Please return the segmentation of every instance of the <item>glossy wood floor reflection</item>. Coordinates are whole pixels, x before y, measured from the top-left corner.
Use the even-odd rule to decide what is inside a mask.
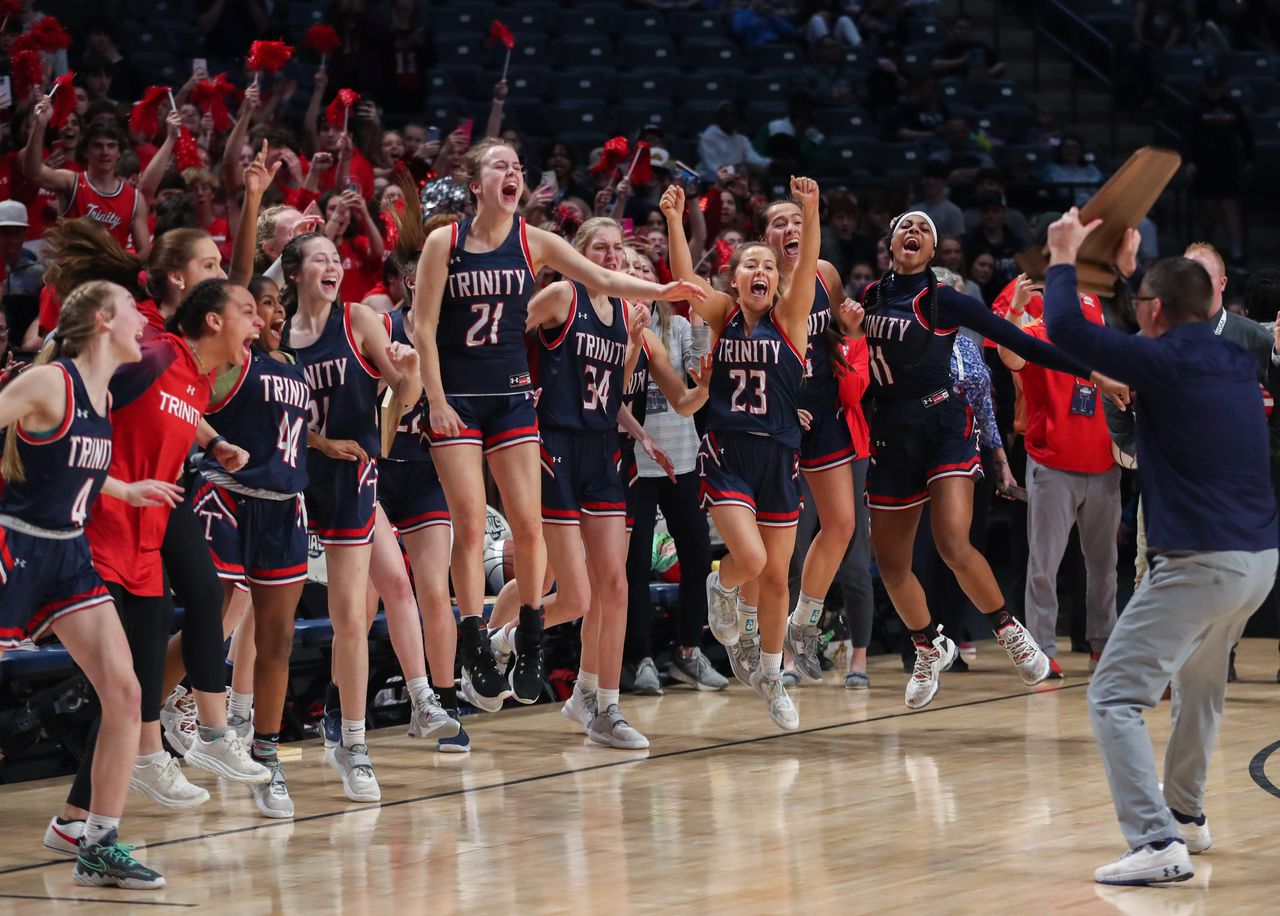
[[[901,705],[905,677],[893,658],[873,659],[871,691],[849,692],[832,682],[797,690],[803,730],[779,733],[755,695],[736,685],[719,695],[673,688],[662,698],[624,697],[625,714],[653,741],[648,754],[588,747],[551,705],[467,718],[475,750],[468,756],[446,756],[396,730],[373,733],[370,744],[385,799],[380,807],[349,804],[314,742],[287,768],[299,818],[284,824],[259,818],[246,789],[198,776],[214,798],[194,814],[171,813],[132,796],[123,837],[145,846],[138,855],[164,872],[170,885],[159,893],[93,890],[72,885],[69,864],[44,853],[39,838],[66,791],[65,779],[0,788],[0,913],[200,911],[238,913],[605,913],[879,913],[892,912],[1201,914],[1275,911],[1280,888],[1280,753],[1266,760],[1264,750],[1280,744],[1280,690],[1274,641],[1244,644],[1237,665],[1244,680],[1229,689],[1224,733],[1214,762],[1208,808],[1216,842],[1187,883],[1160,889],[1107,889],[1091,883],[1091,870],[1123,850],[1087,717],[1085,656],[1067,657],[1068,678],[1058,689],[1024,691],[993,642],[981,643],[973,672],[945,675],[942,691],[928,710],[912,714]],[[1150,718],[1152,736],[1161,745],[1168,730],[1168,703]]]

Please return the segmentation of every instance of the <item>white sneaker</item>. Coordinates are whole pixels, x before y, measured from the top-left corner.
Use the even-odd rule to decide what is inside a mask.
[[[490,634],[490,647],[499,671],[505,673],[509,667],[510,659],[514,649],[513,645],[504,627],[497,627]]]
[[[1202,814],[1203,823],[1198,824],[1193,822],[1189,823],[1176,822],[1181,839],[1185,842],[1188,852],[1194,856],[1208,851],[1212,845],[1212,836],[1206,819]]]
[[[179,684],[166,700],[160,711],[160,721],[164,735],[174,750],[183,756],[189,750],[197,735],[197,710],[194,698],[185,688]]]
[[[637,750],[649,748],[649,740],[630,725],[622,716],[618,704],[611,704],[607,709],[598,713],[587,727],[587,735],[589,739],[599,745],[621,749]]]
[[[232,781],[254,784],[268,783],[271,778],[270,770],[252,759],[247,745],[236,733],[228,729],[223,735],[211,741],[204,741],[198,734],[184,758],[188,764]]]
[[[134,763],[130,780],[129,788],[144,795],[160,805],[175,809],[189,809],[200,805],[209,800],[209,793],[204,789],[189,782],[183,772],[177,759],[165,753],[161,762],[145,764]]]
[[[781,676],[769,677],[758,671],[752,674],[752,685],[767,702],[770,716],[777,725],[785,730],[796,730],[799,726],[799,715],[794,703],[789,696]]]
[[[721,588],[718,571],[714,571],[706,578],[706,589],[709,627],[716,640],[726,647],[737,643],[739,636],[737,606],[739,591],[738,587],[727,591]]]
[[[285,779],[282,766],[277,762],[265,766],[270,771],[270,779],[266,783],[254,785],[251,788],[255,804],[263,815],[270,818],[293,818],[295,810]]]
[[[738,642],[727,647],[726,651],[730,662],[731,669],[739,681],[747,686],[753,686],[751,677],[760,667],[760,641],[758,633],[750,636],[740,635]]]
[[[341,745],[334,748],[329,756],[329,763],[342,779],[344,792],[349,800],[360,802],[379,802],[381,797],[380,789],[374,774],[366,744],[356,744],[348,748]]]
[[[956,648],[954,643],[942,634],[942,626],[937,628],[939,634],[928,648],[919,645],[915,647],[917,656],[913,672],[905,691],[905,705],[909,708],[916,709],[924,707],[932,700],[938,689],[940,673],[950,668],[956,656]]]
[[[576,682],[572,694],[562,707],[561,712],[564,717],[579,724],[586,733],[598,713],[596,696],[592,693],[589,697]]]
[[[84,820],[73,819],[60,824],[56,816],[50,820],[43,841],[44,847],[54,852],[71,857],[77,857],[79,848],[79,842],[85,831],[86,824]]]
[[[1161,850],[1150,844],[1129,851],[1117,861],[1097,868],[1094,873],[1094,882],[1111,885],[1141,886],[1184,881],[1194,876],[1194,869],[1185,842],[1179,838],[1171,838]]]
[[[249,717],[244,717],[237,715],[228,715],[227,723],[229,729],[247,745],[252,741],[253,733],[252,712]]]
[[[427,694],[423,703],[414,707],[412,712],[407,735],[412,738],[443,738],[454,737],[459,733],[460,725],[457,719],[450,717],[440,704],[437,695],[432,691]]]
[[[996,633],[997,642],[1004,648],[1013,662],[1024,684],[1028,686],[1033,686],[1045,680],[1050,672],[1050,664],[1049,660],[1022,624],[1015,619],[1011,619],[1010,623]]]

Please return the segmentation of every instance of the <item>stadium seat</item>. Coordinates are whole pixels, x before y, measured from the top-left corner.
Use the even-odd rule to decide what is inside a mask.
[[[719,109],[727,100],[694,100],[681,102],[678,107],[678,118],[682,128],[682,132],[688,135],[695,144],[697,136],[704,129],[714,121]]]
[[[443,6],[433,6],[430,12],[430,33],[451,32],[464,32],[470,34],[472,42],[480,43],[487,39],[492,18],[492,10],[485,4],[477,1]],[[504,20],[504,24],[511,28],[511,22]]]
[[[788,74],[778,71],[771,71],[744,77],[739,73],[735,82],[740,88],[740,97],[750,105],[758,101],[785,101],[795,87],[795,74]]]
[[[511,65],[513,69],[518,65],[547,69],[552,60],[550,49],[558,39],[551,36],[533,33],[518,38],[516,46],[511,55]]]
[[[729,101],[737,98],[740,86],[743,82],[742,73],[730,70],[721,70],[717,71],[700,71],[696,79],[692,79],[682,85],[681,98],[690,101],[700,100]],[[747,93],[752,98],[758,98],[754,93]]]
[[[508,73],[508,82],[511,93],[508,100],[508,106],[512,97],[518,96],[531,99],[539,98],[546,92],[552,76],[551,72],[547,67],[535,66],[521,63],[518,67],[513,64]],[[493,79],[493,73],[485,73],[488,78]]]
[[[566,37],[594,35],[599,36],[606,36],[614,34],[612,19],[619,12],[616,6],[593,5],[576,7],[558,18],[562,36]]]
[[[577,34],[563,36],[556,41],[555,63],[562,69],[574,69],[586,67],[598,68],[613,67],[618,65],[611,40],[605,34]]]
[[[993,105],[1006,104],[1016,98],[1017,94],[1014,84],[1008,80],[969,80],[971,98],[976,108],[987,108]]]
[[[509,10],[497,11],[490,11],[511,30],[518,46],[529,32],[545,33],[551,31],[559,12],[556,6],[552,4],[519,3]]]
[[[615,79],[615,71],[604,69],[592,69],[582,68],[567,72],[554,74],[549,78],[548,87],[549,99],[553,105],[563,100],[580,99],[590,99],[603,100],[611,97]]]
[[[840,162],[852,168],[867,168],[875,163],[879,144],[874,138],[863,135],[833,135],[828,138],[826,146]]]
[[[875,152],[876,164],[884,176],[890,178],[905,178],[912,179],[916,177],[927,158],[925,150],[916,144],[898,143],[880,143]]]
[[[1241,77],[1251,77],[1275,78],[1279,72],[1275,52],[1234,51],[1227,56],[1224,62],[1226,72],[1232,76]]]
[[[742,52],[729,40],[720,36],[713,37],[693,37],[685,39],[681,46],[680,60],[683,66],[697,68],[697,74],[691,82],[696,82],[701,76],[703,67],[737,67]]]
[[[671,30],[666,18],[660,11],[615,11],[610,18],[613,34],[623,37],[638,36],[659,36],[670,41]]]
[[[990,106],[979,120],[979,124],[984,118],[990,121],[990,126],[983,129],[1008,142],[1016,142],[1024,138],[1034,122],[1034,113],[1026,105],[1015,103]]]
[[[753,137],[762,128],[769,122],[776,119],[786,117],[789,108],[785,101],[756,101],[745,107],[744,115],[745,119],[744,132]]]
[[[724,22],[712,12],[682,11],[670,13],[668,17],[670,32],[679,39],[686,41],[696,37],[718,39],[723,38],[726,31]]]
[[[619,130],[629,134],[633,133],[641,127],[648,124],[656,125],[665,131],[673,129],[675,125],[675,110],[670,101],[653,99],[629,100],[624,99],[614,107],[616,122]]]
[[[610,112],[610,107],[604,100],[590,99],[574,99],[560,101],[547,109],[548,121],[558,134],[573,132],[592,132],[600,136],[603,143],[604,136],[611,128],[613,121]]]
[[[673,88],[674,80],[673,71],[669,69],[635,69],[630,74],[620,75],[614,85],[614,93],[620,97],[636,100],[647,99],[670,101],[674,93]]]
[[[814,114],[815,126],[824,133],[831,135],[870,135],[874,129],[873,121],[868,113],[863,109],[851,106],[841,106],[836,108],[816,110]]]
[[[438,61],[442,66],[463,65],[478,65],[485,60],[487,50],[482,39],[477,37],[474,33],[453,31],[442,32],[435,35],[434,41]]]
[[[472,116],[472,104],[462,97],[438,96],[432,96],[427,100],[423,115],[429,122],[439,126],[444,136],[453,130],[459,120]]]
[[[625,36],[620,40],[618,51],[621,64],[628,68],[660,68],[677,66],[677,59],[675,49],[669,37],[662,35]]]
[[[481,93],[481,82],[484,71],[477,67],[466,65],[457,65],[447,66],[441,65],[430,70],[424,75],[429,96],[446,96],[475,97]]]
[[[787,44],[769,44],[752,46],[745,51],[748,68],[754,72],[778,68],[794,68],[802,65],[803,59],[801,50],[798,46]]]

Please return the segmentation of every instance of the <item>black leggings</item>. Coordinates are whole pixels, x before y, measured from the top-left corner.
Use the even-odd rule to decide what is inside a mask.
[[[119,583],[107,582],[107,587],[114,601],[132,653],[134,671],[141,688],[141,719],[145,723],[158,721],[162,700],[161,696],[166,649],[172,625],[173,605],[169,596],[142,597],[128,592]],[[68,805],[89,810],[92,792],[91,771],[101,717],[94,721],[87,737],[84,754],[67,798]]]
[[[699,477],[696,471],[680,475],[674,484],[666,477],[640,478],[635,482],[634,519],[627,564],[629,599],[624,657],[626,662],[636,662],[653,655],[652,625],[653,611],[649,593],[656,508],[661,507],[676,548],[680,566],[679,611],[677,618],[677,643],[684,647],[699,647],[706,622],[705,580],[710,571],[711,557],[709,527],[706,516],[698,506]]]
[[[189,500],[185,500],[170,515],[161,552],[167,580],[184,612],[182,627],[182,655],[188,679],[194,689],[202,692],[219,693],[225,690],[227,677],[222,615],[224,589],[214,567],[208,546]]]

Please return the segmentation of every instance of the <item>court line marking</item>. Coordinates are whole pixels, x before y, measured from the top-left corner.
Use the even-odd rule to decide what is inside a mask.
[[[165,902],[150,900],[99,898],[55,897],[48,897],[37,895],[28,895],[0,893],[0,899],[20,899],[56,902],[64,902],[121,905],[135,905],[188,908],[193,908],[199,905],[194,903]]]
[[[966,701],[947,706],[931,706],[921,710],[886,714],[860,720],[835,723],[792,731],[780,731],[769,734],[619,760],[522,777],[480,786],[464,787],[382,803],[378,807],[384,809],[454,797],[493,789],[513,787],[577,774],[718,750],[885,721],[959,709],[1050,693],[1087,687],[1088,681],[1054,687],[1049,690],[1029,690],[1018,693]],[[196,841],[334,818],[369,811],[371,806],[365,805],[285,820],[279,820],[145,844],[148,850]],[[66,864],[66,859],[61,859],[0,869],[1,876]]]
[[[1267,776],[1265,772],[1265,766],[1268,760],[1280,747],[1280,741],[1276,741],[1260,750],[1252,759],[1249,765],[1249,774],[1257,786],[1275,797],[1280,798],[1280,789]]]

